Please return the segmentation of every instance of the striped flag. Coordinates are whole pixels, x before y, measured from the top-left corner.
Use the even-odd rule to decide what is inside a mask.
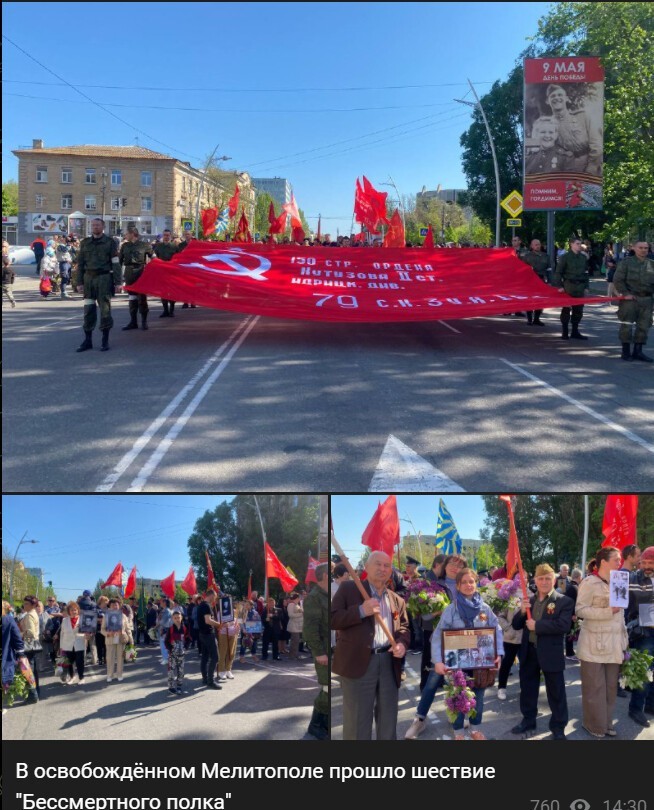
[[[461,539],[455,526],[451,515],[447,509],[442,499],[440,499],[437,519],[436,538],[435,547],[440,549],[445,554],[461,553],[462,547]]]
[[[227,230],[229,223],[229,216],[230,210],[228,206],[220,212],[216,221],[215,228],[215,233],[219,234]]]

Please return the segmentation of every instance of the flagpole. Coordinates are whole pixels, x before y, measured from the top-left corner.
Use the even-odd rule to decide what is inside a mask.
[[[363,585],[358,575],[351,565],[347,557],[337,541],[332,528],[331,539],[331,543],[351,577],[362,596],[364,601],[370,598]],[[378,612],[374,614],[375,619],[382,629],[393,648],[396,646],[396,642],[392,634],[388,628],[382,617]]]
[[[527,589],[526,582],[519,549],[519,545],[515,523],[512,505],[510,501],[505,501],[508,510],[510,526],[510,531],[512,530],[516,539],[518,572],[520,578],[522,594],[524,599],[528,601]],[[532,618],[531,610],[529,606],[526,611],[528,619]]]
[[[261,513],[256,495],[253,495],[254,500],[261,527],[262,533],[264,553],[264,595],[265,605],[267,608],[268,594],[268,585],[267,562],[266,546],[267,542],[266,535]]]
[[[586,573],[586,568],[587,550],[589,535],[589,496],[584,494],[584,533],[582,555],[582,560],[581,564],[582,568],[582,576]]]

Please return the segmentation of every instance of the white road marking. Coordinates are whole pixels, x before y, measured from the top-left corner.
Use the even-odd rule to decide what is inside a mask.
[[[448,323],[445,321],[440,321],[440,325],[444,326],[457,334],[461,334],[460,330],[457,329],[453,327]]]
[[[466,492],[463,488],[401,441],[391,434],[389,436],[370,484],[368,492]]]
[[[95,492],[109,492],[124,473],[131,465],[164,423],[204,376],[212,366],[220,357],[229,345],[248,324],[250,316],[241,321],[227,339],[193,376],[134,443],[132,447],[124,456],[96,489]]]
[[[260,317],[255,315],[239,337],[234,343],[218,366],[207,379],[181,415],[175,422],[150,457],[126,492],[140,492],[146,484],[149,478],[159,465],[170,448],[214,383],[222,373],[247,336],[257,323]]]
[[[286,675],[308,679],[314,682],[317,682],[317,676],[315,673],[312,675],[307,673],[303,673],[287,670],[269,665],[259,662],[249,662],[254,665],[254,666],[274,672],[275,674]]]
[[[621,425],[609,419],[602,414],[587,406],[544,381],[517,365],[503,358],[498,358],[504,363],[527,378],[537,383],[575,407],[599,421],[622,435],[626,438],[642,447],[650,453],[654,453],[654,445]]]

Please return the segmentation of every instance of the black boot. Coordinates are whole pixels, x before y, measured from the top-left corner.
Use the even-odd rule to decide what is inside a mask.
[[[170,301],[169,310],[170,317],[174,317],[174,315],[175,301]]]
[[[109,329],[102,329],[102,336],[101,351],[109,351]]]
[[[89,350],[93,348],[92,343],[92,331],[85,331],[85,339],[76,351],[79,352],[83,352]]]
[[[328,739],[329,735],[321,722],[322,715],[319,714],[315,708],[313,710],[312,717],[307,732],[309,735],[321,740]]]
[[[127,326],[123,327],[122,331],[127,331],[131,330],[138,329],[137,319],[138,309],[138,302],[135,300],[131,300],[128,302],[130,317],[130,321]]]
[[[638,360],[646,362],[654,362],[652,358],[648,356],[643,353],[642,348],[644,344],[640,343],[635,343],[632,357],[634,360]]]
[[[561,335],[562,339],[567,340],[569,339],[569,324],[566,322],[562,322],[562,333]]]
[[[131,330],[138,329],[138,326],[137,321],[135,316],[126,326],[122,328],[122,331],[127,331]]]
[[[147,314],[143,314],[141,317],[142,325],[142,329],[144,330],[148,330],[147,319]]]
[[[622,342],[622,352],[621,359],[627,361],[632,361],[630,342]]]
[[[527,322],[530,326],[533,322],[533,313],[532,311],[528,311],[527,314]]]
[[[571,338],[579,340],[588,340],[588,337],[581,334],[579,331],[578,325],[574,324],[573,323],[572,329]]]

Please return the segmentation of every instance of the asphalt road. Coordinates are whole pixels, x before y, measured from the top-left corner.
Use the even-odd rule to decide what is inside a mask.
[[[509,678],[506,701],[497,700],[497,687],[488,688],[485,693],[483,718],[479,728],[489,740],[518,740],[523,738],[511,733],[510,729],[523,719],[519,709],[519,669],[517,660]],[[408,654],[407,659],[407,677],[400,690],[397,737],[402,741],[412,722],[420,699],[419,684],[420,656]],[[566,662],[566,692],[570,719],[566,731],[567,739],[600,742],[611,742],[609,738],[597,740],[586,733],[581,726],[581,685],[579,664]],[[453,739],[453,733],[445,712],[443,690],[438,690],[427,719],[425,729],[416,742],[426,740]],[[633,722],[628,715],[628,698],[617,698],[614,727],[620,740],[654,740],[654,721],[647,730]],[[333,740],[342,739],[342,696],[337,677],[332,674],[331,697],[331,732]],[[529,740],[551,740],[548,724],[551,714],[546,697],[543,683],[539,695],[539,714],[537,720],[537,733]]]
[[[184,695],[175,697],[168,692],[165,666],[161,664],[158,648],[139,648],[138,660],[124,666],[124,682],[106,683],[106,667],[88,666],[85,672],[85,685],[64,686],[48,664],[41,680],[41,702],[28,705],[17,702],[3,716],[2,740],[52,740],[163,739],[167,740],[186,739],[247,740],[258,739],[304,739],[319,688],[311,656],[307,655],[299,661],[253,661],[249,655],[243,665],[236,661],[233,666],[234,680],[225,682],[221,691],[208,690],[201,685],[198,652],[192,649],[186,655]]]
[[[620,361],[615,308],[608,304],[588,307],[582,329],[591,340],[562,342],[557,311],[545,311],[545,327],[530,327],[522,317],[498,317],[446,322],[376,325],[322,324],[251,317],[205,309],[177,309],[175,319],[160,319],[161,304],[151,301],[150,331],[121,332],[128,319],[126,299],[115,299],[111,352],[74,353],[83,336],[81,295],[72,301],[40,300],[33,268],[22,267],[14,287],[18,307],[12,311],[3,302],[4,372],[3,468],[5,492],[166,491],[460,491],[649,491],[654,487],[654,365]],[[593,282],[593,293],[604,292],[604,282]]]

